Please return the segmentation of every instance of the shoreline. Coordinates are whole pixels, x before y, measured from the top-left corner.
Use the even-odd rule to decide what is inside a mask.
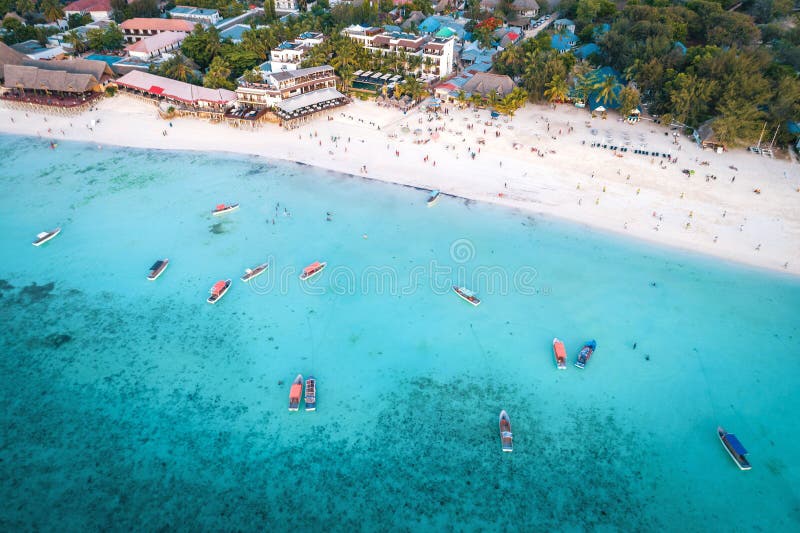
[[[191,118],[161,120],[152,104],[124,95],[102,100],[95,109],[71,116],[42,114],[0,107],[0,133],[40,138],[43,144],[62,139],[123,147],[235,154],[307,165],[338,173],[424,190],[439,189],[444,195],[509,207],[621,236],[764,270],[800,275],[800,191],[800,164],[773,160],[739,151],[718,154],[701,150],[685,137],[667,145],[663,141],[673,140],[667,129],[653,124],[628,125],[614,120],[590,119],[588,112],[564,106],[557,109],[529,104],[509,121],[489,120],[488,111],[452,109],[438,121],[418,109],[405,116],[371,102],[356,102],[325,117],[319,117],[300,128],[288,131],[270,123],[251,131]],[[678,157],[678,164],[630,154],[638,145]],[[622,157],[589,144],[602,140],[621,145],[625,139],[630,151]],[[686,168],[696,171],[690,178],[680,173]]]

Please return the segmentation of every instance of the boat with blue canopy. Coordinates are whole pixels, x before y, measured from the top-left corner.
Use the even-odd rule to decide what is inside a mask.
[[[719,438],[729,455],[739,468],[741,470],[751,470],[751,465],[745,456],[749,453],[748,452],[735,435],[727,432],[721,427],[717,428]]]
[[[477,307],[481,303],[480,299],[476,296],[474,292],[464,287],[453,286],[454,292],[460,297],[472,305]]]
[[[595,350],[596,348],[596,342],[593,340],[586,342],[579,353],[575,366],[581,369],[583,369]]]

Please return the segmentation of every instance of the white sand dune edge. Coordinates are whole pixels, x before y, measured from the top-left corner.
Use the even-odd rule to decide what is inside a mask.
[[[489,121],[489,112],[453,109],[441,120],[428,120],[429,116],[418,110],[407,115],[369,102],[357,102],[293,131],[269,124],[252,131],[190,118],[172,120],[172,126],[159,118],[153,104],[123,94],[100,102],[95,109],[76,116],[43,115],[0,106],[0,132],[42,137],[42,149],[48,149],[50,140],[66,139],[133,147],[232,152],[300,162],[340,172],[423,188],[438,188],[445,193],[546,214],[668,246],[679,247],[762,268],[800,274],[800,164],[770,159],[739,150],[722,154],[701,150],[688,137],[679,138],[677,146],[670,130],[647,121],[633,126],[615,119],[591,119],[588,112],[568,106],[527,106],[510,121]],[[664,159],[632,154],[637,148],[678,156],[677,165]],[[595,140],[610,146],[628,146],[629,151],[618,158],[611,149],[589,147]],[[433,140],[430,133],[431,128],[443,128]],[[682,168],[696,171],[690,178],[682,173]]]

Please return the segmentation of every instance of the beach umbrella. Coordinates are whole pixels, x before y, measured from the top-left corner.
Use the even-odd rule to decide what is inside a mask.
[[[598,107],[594,109],[594,111],[599,112],[606,112],[606,108],[602,106],[598,106]]]

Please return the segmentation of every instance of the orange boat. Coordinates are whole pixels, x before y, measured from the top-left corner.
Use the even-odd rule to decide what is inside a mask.
[[[564,344],[560,339],[554,337],[553,342],[553,347],[555,358],[557,364],[557,368],[560,370],[566,369],[566,360],[567,356]]]
[[[298,411],[303,387],[303,376],[300,374],[298,374],[291,386],[289,398],[289,411]]]
[[[217,216],[233,211],[239,208],[238,202],[233,204],[218,204],[212,212],[212,215]]]
[[[300,280],[304,281],[308,280],[318,274],[327,266],[327,262],[320,262],[316,261],[303,269],[303,271],[300,276]]]
[[[210,295],[207,300],[207,303],[214,304],[220,299],[224,296],[230,287],[231,283],[230,279],[216,282],[210,291]]]

